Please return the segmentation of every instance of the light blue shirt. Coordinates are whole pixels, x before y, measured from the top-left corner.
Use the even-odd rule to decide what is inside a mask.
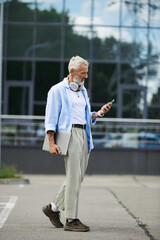
[[[59,83],[55,85],[49,90],[48,94],[46,107],[45,124],[45,132],[51,130],[55,132],[58,130],[66,131],[67,132],[71,132],[72,124],[72,100],[70,94],[70,89],[68,83],[68,79],[64,77],[64,80]],[[91,131],[90,126],[90,124],[95,124],[96,120],[92,121],[92,117],[93,113],[90,109],[90,105],[88,95],[86,90],[84,87],[84,90],[81,90],[84,96],[86,103],[85,112],[86,122],[86,131],[87,135],[89,152],[93,149],[93,143]]]

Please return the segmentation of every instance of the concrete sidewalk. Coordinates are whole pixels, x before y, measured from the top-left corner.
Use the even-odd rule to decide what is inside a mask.
[[[46,216],[41,211],[42,206],[48,204],[53,198],[58,189],[66,176],[56,175],[52,176],[44,175],[29,175],[24,177],[29,179],[31,184],[27,185],[20,184],[18,185],[0,185],[0,240],[9,240],[13,239],[20,240],[55,240],[59,239],[68,240],[76,239],[81,240],[95,239],[114,240],[160,240],[160,176],[124,176],[110,175],[86,176],[81,189],[79,209],[79,216],[80,220],[90,226],[91,231],[86,233],[82,233],[66,232],[62,229],[58,229],[53,227]],[[62,212],[62,222],[66,222]]]

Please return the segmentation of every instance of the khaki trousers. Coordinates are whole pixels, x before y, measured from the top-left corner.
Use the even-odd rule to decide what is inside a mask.
[[[71,132],[71,136],[68,151],[68,153],[64,158],[66,174],[66,178],[64,182],[58,192],[53,201],[60,209],[65,211],[65,218],[71,218],[75,219],[78,218],[78,205],[80,188],[87,168],[89,156],[88,149],[88,145],[86,132],[84,129],[76,128],[72,128]]]

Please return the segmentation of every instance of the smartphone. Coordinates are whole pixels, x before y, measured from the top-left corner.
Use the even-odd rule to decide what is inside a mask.
[[[110,102],[112,103],[116,100],[114,99]]]

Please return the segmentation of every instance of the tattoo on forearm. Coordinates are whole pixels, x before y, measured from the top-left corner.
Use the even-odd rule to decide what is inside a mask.
[[[54,138],[54,133],[55,135],[54,131],[48,131],[47,133],[48,135],[49,143],[52,143],[50,142],[55,143]]]

